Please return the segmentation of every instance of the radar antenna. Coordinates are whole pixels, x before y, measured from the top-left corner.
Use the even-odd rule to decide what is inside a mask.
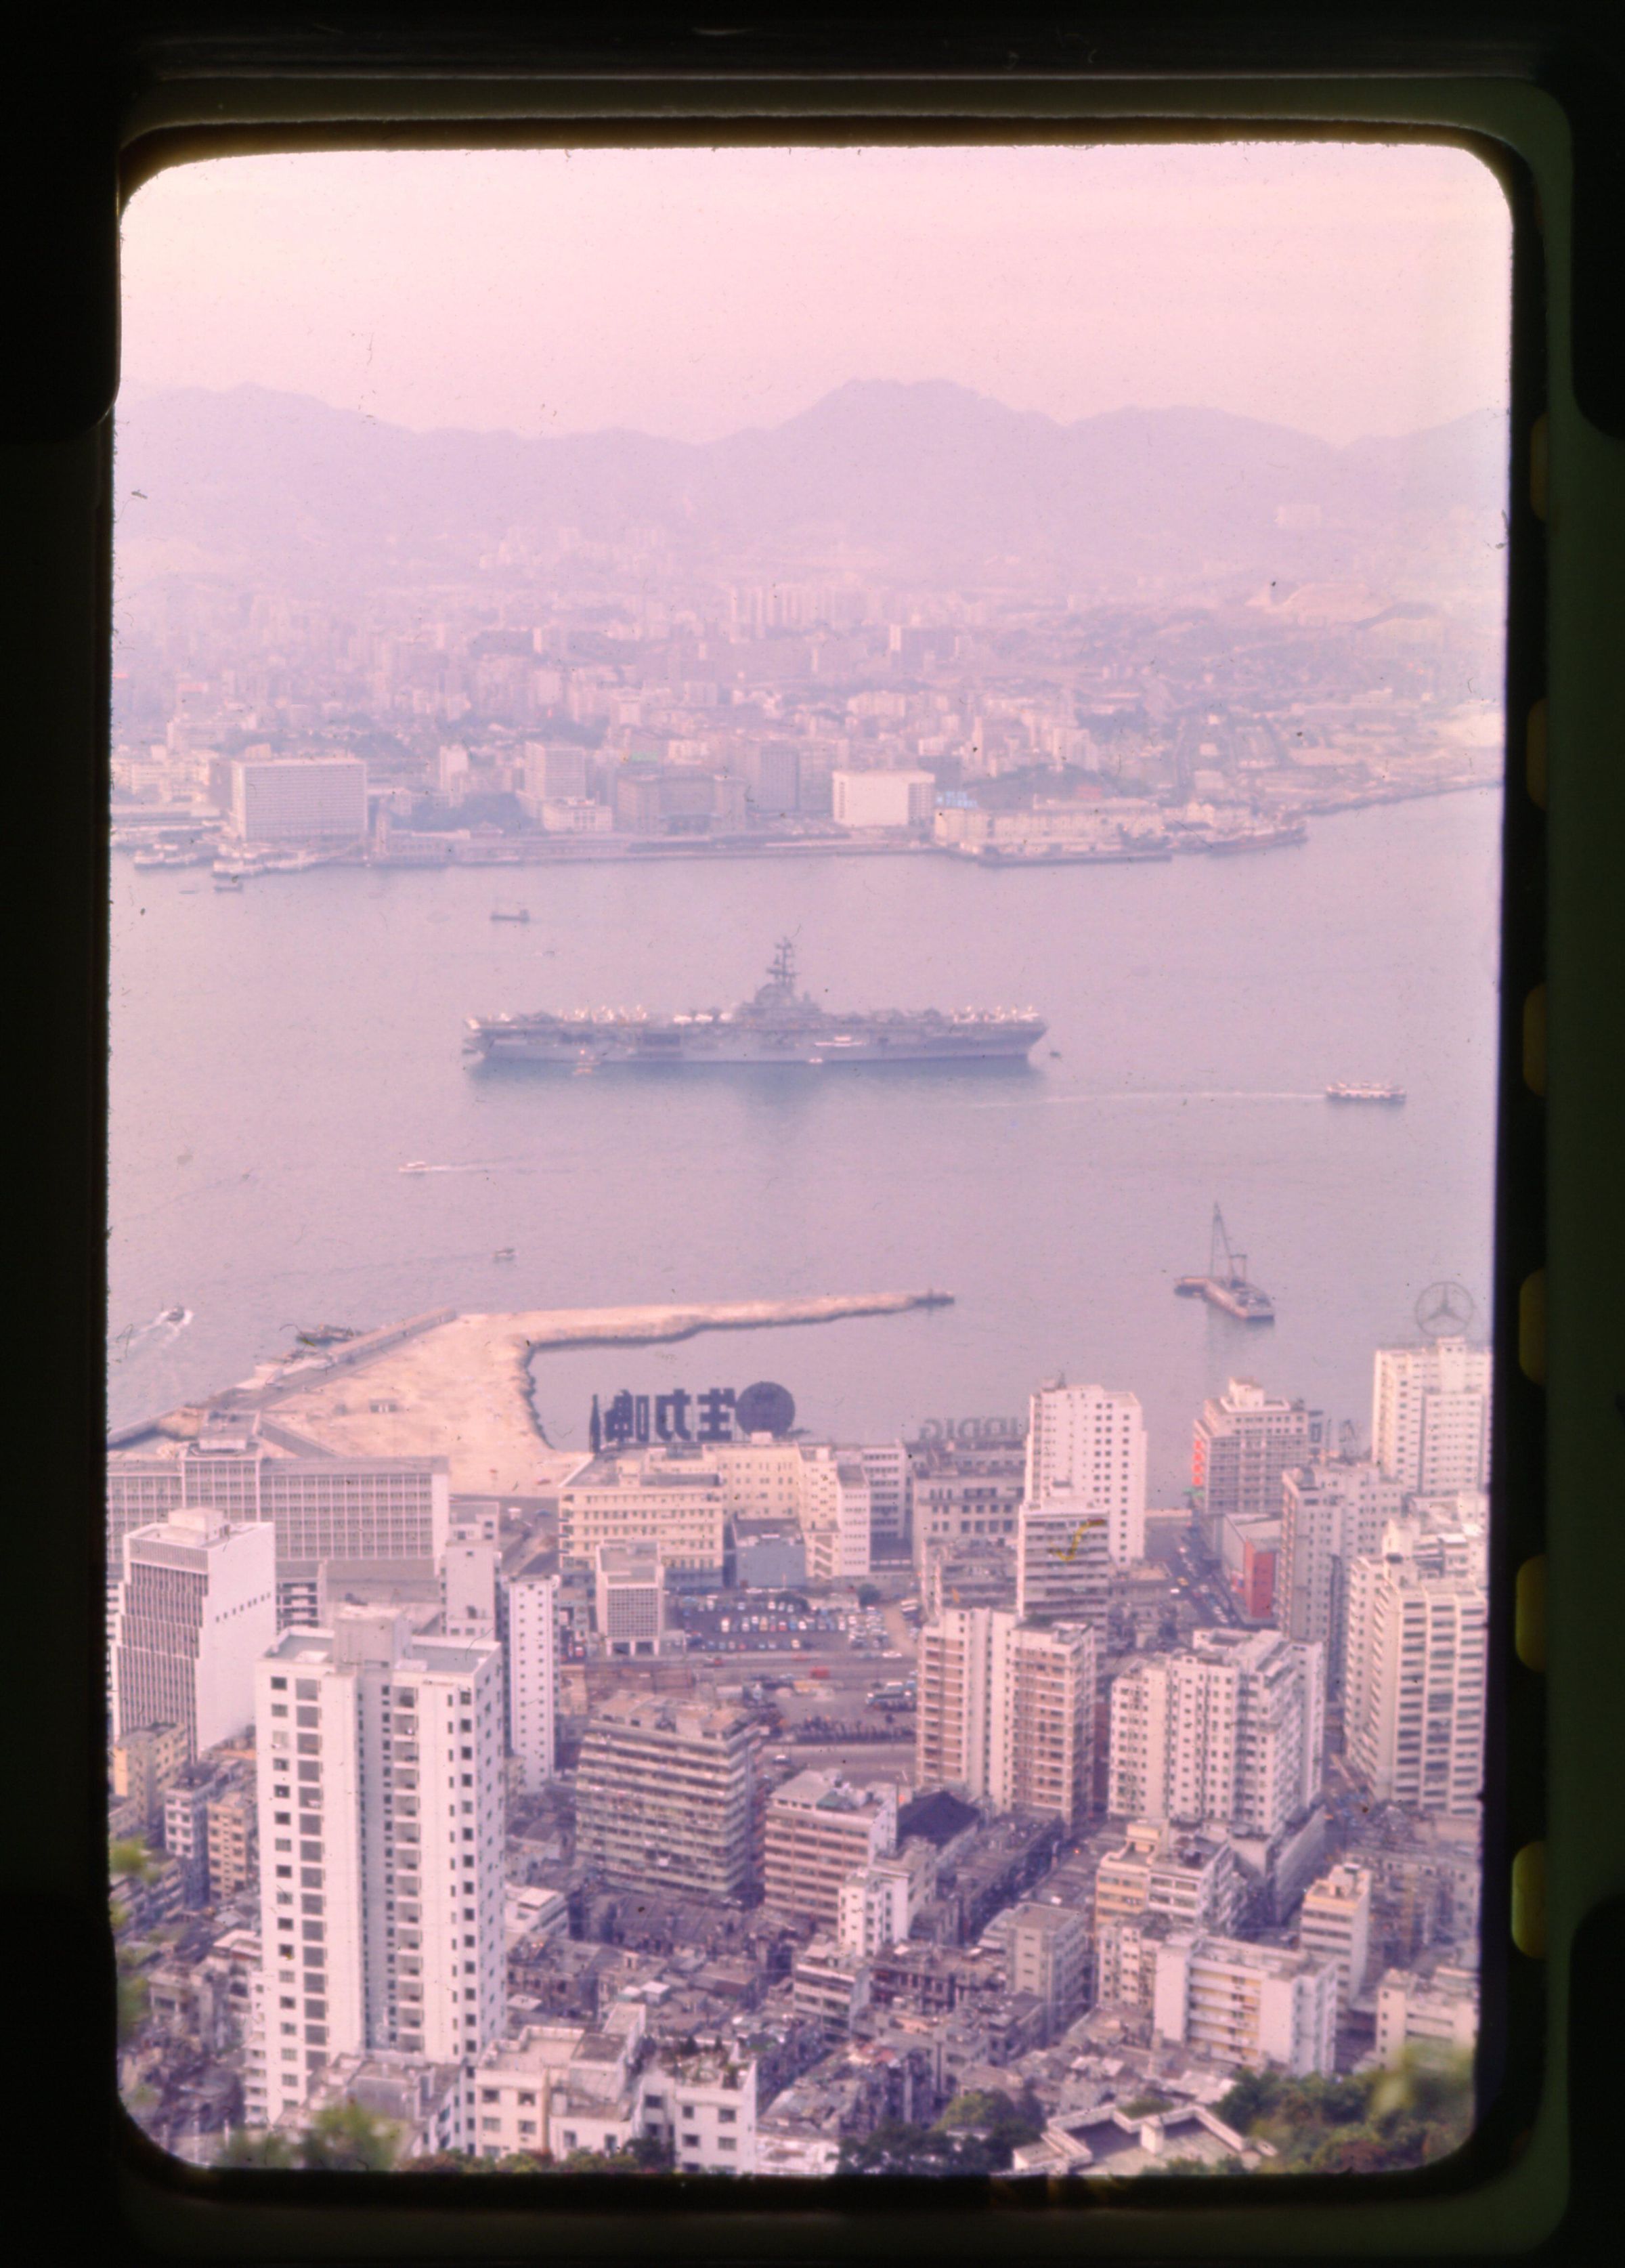
[[[785,937],[779,941],[769,970],[769,981],[786,991],[793,993],[796,978],[795,947],[793,938]]]

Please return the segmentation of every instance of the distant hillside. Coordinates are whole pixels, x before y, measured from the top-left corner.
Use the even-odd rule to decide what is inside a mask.
[[[1064,425],[946,383],[851,382],[785,423],[697,446],[621,431],[545,438],[448,430],[420,434],[307,398],[247,385],[223,394],[194,389],[136,395],[118,418],[115,483],[123,561],[315,586],[461,571],[511,528],[577,527],[587,538],[614,539],[633,526],[661,526],[680,549],[817,560],[843,544],[932,578],[998,579],[998,562],[1012,560],[1081,572],[1114,566],[1143,572],[1196,572],[1207,566],[1321,575],[1448,544],[1467,552],[1497,527],[1505,482],[1505,420],[1488,411],[1401,438],[1364,440],[1342,449],[1287,429],[1203,409],[1121,409]]]

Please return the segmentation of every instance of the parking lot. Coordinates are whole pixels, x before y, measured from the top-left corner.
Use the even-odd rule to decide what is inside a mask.
[[[797,1732],[829,1727],[834,1747],[854,1735],[865,1752],[890,1733],[886,1746],[912,1754],[915,1640],[896,1608],[835,1609],[789,1593],[768,1601],[734,1594],[682,1601],[678,1612],[691,1665],[713,1674],[719,1683],[761,1690],[762,1697],[778,1712],[798,1762],[813,1762]]]

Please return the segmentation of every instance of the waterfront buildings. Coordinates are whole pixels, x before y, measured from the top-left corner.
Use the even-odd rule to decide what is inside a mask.
[[[1355,1561],[1349,1574],[1344,1742],[1349,1761],[1379,1800],[1395,1803],[1417,1815],[1469,1815],[1477,1810],[1482,1795],[1486,1677],[1487,1585],[1484,1533],[1469,1526],[1431,1530],[1418,1518],[1389,1522],[1378,1557]]]
[[[856,1789],[836,1773],[811,1771],[799,1772],[775,1791],[766,1803],[764,1896],[769,1907],[831,1929],[839,1927],[842,1886],[896,1849],[896,1792],[891,1786]]]
[[[762,1797],[759,1723],[744,1710],[623,1693],[611,1696],[593,1712],[584,1741],[577,1781],[577,1850],[579,1859],[614,1883],[736,1899],[746,1897],[758,1878],[761,1863]]]
[[[1401,1483],[1385,1475],[1373,1460],[1347,1460],[1308,1464],[1284,1475],[1282,1485],[1281,1550],[1276,1589],[1278,1625],[1292,1639],[1325,1646],[1328,1695],[1341,1694],[1343,1682],[1349,1567],[1355,1560],[1376,1553],[1386,1524],[1402,1512],[1405,1494]]]
[[[307,2097],[335,2057],[393,2048],[449,2065],[466,2061],[502,2032],[504,1998],[503,1892],[504,1836],[501,1653],[495,1640],[415,1634],[405,1614],[388,1609],[337,1609],[329,1631],[289,1630],[254,1666],[263,1985],[262,2121],[271,2124]]]
[[[1070,1386],[1058,1378],[1032,1395],[1026,1450],[1025,1502],[1040,1508],[1059,1494],[1084,1513],[1105,1515],[1108,1559],[1115,1566],[1144,1557],[1145,1436],[1141,1405],[1134,1394],[1094,1385]]]
[[[123,1538],[123,1574],[116,1596],[111,1638],[113,1731],[121,1739],[152,1725],[178,1727],[188,1759],[249,1727],[254,1719],[254,1662],[276,1633],[276,1580],[273,1534],[261,1524],[231,1521],[215,1507],[178,1508],[165,1521],[134,1530]]]
[[[1274,1837],[1312,1805],[1320,1784],[1324,1709],[1322,1649],[1285,1639],[1275,1632],[1207,1630],[1195,1632],[1189,1648],[1135,1661],[1112,1686],[1107,1809],[1130,1820],[1217,1822],[1263,1838]]]
[[[232,766],[232,831],[242,843],[362,842],[367,833],[367,768],[363,759],[338,756],[236,760]]]
[[[1371,1432],[1373,1458],[1382,1471],[1408,1492],[1438,1495],[1485,1488],[1489,1474],[1491,1351],[1459,1337],[1443,1337],[1418,1345],[1379,1350],[1375,1358]]]
[[[276,1536],[277,1627],[316,1624],[324,1576],[337,1590],[354,1579],[435,1580],[448,1541],[450,1506],[449,1462],[445,1456],[353,1457],[325,1454],[254,1412],[222,1413],[205,1422],[197,1436],[173,1451],[115,1450],[107,1457],[107,1551],[110,1573],[117,1569],[122,1538],[131,1528],[165,1518],[178,1507],[215,1506],[239,1521],[268,1521]]]
[[[521,1786],[533,1793],[552,1778],[556,1769],[558,1705],[558,1579],[551,1574],[526,1572],[505,1581],[502,1588],[508,1748],[519,1763]]]
[[[937,786],[935,774],[922,770],[857,770],[837,769],[831,772],[832,814],[837,825],[860,828],[928,828],[933,817]]]
[[[922,1787],[956,1786],[1004,1810],[1019,1808],[1055,1814],[1069,1823],[1087,1816],[1091,1803],[1097,1662],[1096,1633],[1085,1626],[1028,1626],[1012,1614],[988,1608],[950,1609],[921,1631],[917,1666],[916,1780]]]
[[[720,1576],[724,1563],[728,1493],[717,1462],[697,1447],[653,1447],[590,1458],[562,1486],[559,1501],[559,1550],[562,1563],[591,1567],[599,1546],[653,1538],[667,1567]]]

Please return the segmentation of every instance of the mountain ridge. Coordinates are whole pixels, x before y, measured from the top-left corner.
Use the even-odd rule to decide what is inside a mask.
[[[1288,427],[1203,406],[1114,409],[1066,423],[947,381],[849,380],[786,420],[696,444],[622,427],[553,436],[445,426],[423,431],[249,380],[232,389],[176,388],[136,396],[117,420],[114,486],[121,541],[189,546],[240,567],[331,578],[342,553],[357,571],[469,561],[513,529],[577,528],[588,540],[623,540],[628,529],[655,528],[681,546],[790,556],[822,543],[963,577],[990,559],[1015,557],[1065,571],[1112,563],[1158,571],[1216,560],[1248,571],[1267,561],[1324,572],[1340,538],[1365,551],[1416,541],[1419,523],[1493,522],[1506,490],[1506,418],[1481,410],[1405,436],[1368,436],[1341,446]]]

